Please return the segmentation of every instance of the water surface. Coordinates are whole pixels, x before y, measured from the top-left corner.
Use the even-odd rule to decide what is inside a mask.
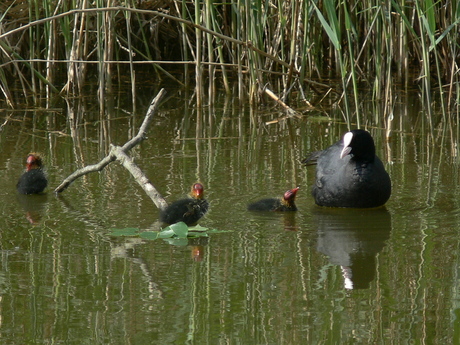
[[[2,119],[11,116],[1,132],[0,194],[2,199],[0,227],[0,283],[1,337],[4,343],[185,344],[356,344],[455,343],[459,341],[459,227],[458,128],[443,118],[428,120],[416,96],[401,98],[395,108],[390,141],[386,140],[387,121],[375,112],[364,125],[375,138],[377,150],[392,178],[393,194],[385,208],[373,210],[326,209],[315,206],[309,190],[314,180],[314,167],[304,168],[299,161],[309,153],[334,143],[347,130],[337,114],[334,121],[313,112],[299,120],[291,119],[270,125],[264,123],[284,115],[274,108],[256,112],[225,99],[198,111],[190,94],[169,89],[168,97],[153,120],[148,139],[130,152],[134,159],[169,202],[185,195],[194,181],[202,181],[212,208],[200,225],[229,232],[213,234],[208,238],[191,240],[187,246],[173,246],[162,240],[148,241],[136,237],[120,238],[109,236],[112,228],[136,227],[143,230],[158,229],[158,213],[154,205],[119,163],[112,163],[106,170],[80,178],[58,197],[51,190],[77,168],[98,162],[108,151],[110,143],[121,145],[136,133],[154,92],[140,96],[134,112],[129,100],[117,95],[107,104],[107,113],[100,116],[96,100],[80,100],[59,104],[51,111],[2,112]],[[51,187],[46,195],[19,197],[14,187],[22,170],[25,157],[30,150],[43,153]],[[263,197],[278,196],[299,185],[296,214],[261,214],[246,212],[246,204]],[[368,112],[374,112],[377,106],[369,104]]]

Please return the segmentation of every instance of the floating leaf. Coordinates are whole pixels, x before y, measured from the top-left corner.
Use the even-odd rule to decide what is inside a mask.
[[[210,229],[199,225],[188,227],[184,222],[179,222],[166,227],[160,231],[145,231],[141,232],[139,228],[111,229],[111,236],[138,236],[141,238],[148,240],[155,240],[160,238],[165,240],[172,245],[181,246],[188,244],[188,238],[208,237],[208,233],[213,233],[228,232],[215,229],[209,230]]]
[[[176,236],[180,238],[187,238],[188,233],[189,229],[187,225],[183,222],[179,222],[169,226],[169,228],[173,230]],[[163,228],[162,232],[164,230]]]
[[[159,232],[158,237],[159,238],[170,238],[174,236],[175,234],[173,230],[168,227]]]
[[[188,235],[189,238],[208,237],[208,233],[206,232],[189,232]]]
[[[111,229],[111,231],[110,235],[113,236],[137,236],[139,233],[139,228],[126,228],[122,229]]]
[[[209,229],[208,228],[200,226],[201,225],[194,225],[196,226],[190,227],[189,226],[188,231],[191,232],[205,232]]]

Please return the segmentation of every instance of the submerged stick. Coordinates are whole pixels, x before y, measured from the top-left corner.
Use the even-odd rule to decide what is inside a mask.
[[[165,89],[161,89],[157,96],[152,101],[148,109],[143,122],[139,129],[138,133],[121,147],[119,146],[111,145],[111,149],[107,156],[98,163],[93,165],[90,165],[76,171],[70,175],[55,189],[55,193],[60,193],[66,189],[78,178],[89,173],[100,171],[113,161],[117,160],[129,171],[136,181],[144,190],[160,210],[162,210],[167,207],[167,203],[161,195],[141,170],[126,153],[145,139],[147,131],[152,119],[158,108],[160,101],[166,93]]]

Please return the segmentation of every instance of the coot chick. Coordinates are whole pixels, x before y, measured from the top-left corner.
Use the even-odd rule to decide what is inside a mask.
[[[160,213],[160,220],[165,223],[170,224],[178,223],[182,221],[188,225],[193,225],[197,223],[199,219],[203,217],[208,210],[209,204],[204,198],[204,186],[200,183],[193,184],[189,198],[182,199],[174,202]]]
[[[375,153],[375,145],[372,137],[368,131],[358,129],[347,132],[342,139],[325,150],[315,153],[303,161],[307,165],[311,164],[311,159],[316,159],[316,181],[311,190],[317,205],[331,207],[370,208],[385,205],[391,194],[391,180],[382,163]]]
[[[296,188],[289,190],[284,193],[283,197],[279,198],[268,198],[257,201],[248,205],[247,209],[250,211],[275,211],[280,212],[293,211],[297,211],[297,208],[294,201],[295,201],[296,194],[300,187],[296,187]]]
[[[17,191],[21,194],[37,194],[42,193],[47,186],[48,182],[43,169],[42,159],[38,154],[34,153],[30,153],[27,158],[26,163],[26,170],[20,178],[17,184]]]

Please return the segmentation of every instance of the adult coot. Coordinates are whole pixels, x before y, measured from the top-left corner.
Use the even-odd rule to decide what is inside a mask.
[[[42,159],[38,154],[34,153],[30,153],[27,158],[26,163],[26,170],[20,178],[17,184],[17,191],[21,194],[37,194],[42,193],[47,186],[48,182],[43,169]]]
[[[375,154],[375,145],[372,137],[369,132],[360,129],[347,132],[342,139],[325,150],[315,153],[303,161],[308,165],[312,160],[316,160],[316,181],[312,189],[316,204],[321,206],[336,207],[370,208],[384,205],[391,195],[391,183],[390,178],[381,161]]]
[[[209,204],[204,198],[204,186],[200,183],[196,183],[192,185],[190,197],[176,201],[173,203],[160,213],[160,220],[165,223],[172,224],[182,221],[188,225],[192,225],[197,223],[199,219],[203,217],[208,210]]]
[[[296,194],[300,187],[296,187],[296,188],[289,190],[284,193],[283,197],[279,198],[268,198],[257,201],[248,205],[248,211],[276,211],[280,212],[291,211],[297,211],[297,208],[295,204],[295,200]]]

